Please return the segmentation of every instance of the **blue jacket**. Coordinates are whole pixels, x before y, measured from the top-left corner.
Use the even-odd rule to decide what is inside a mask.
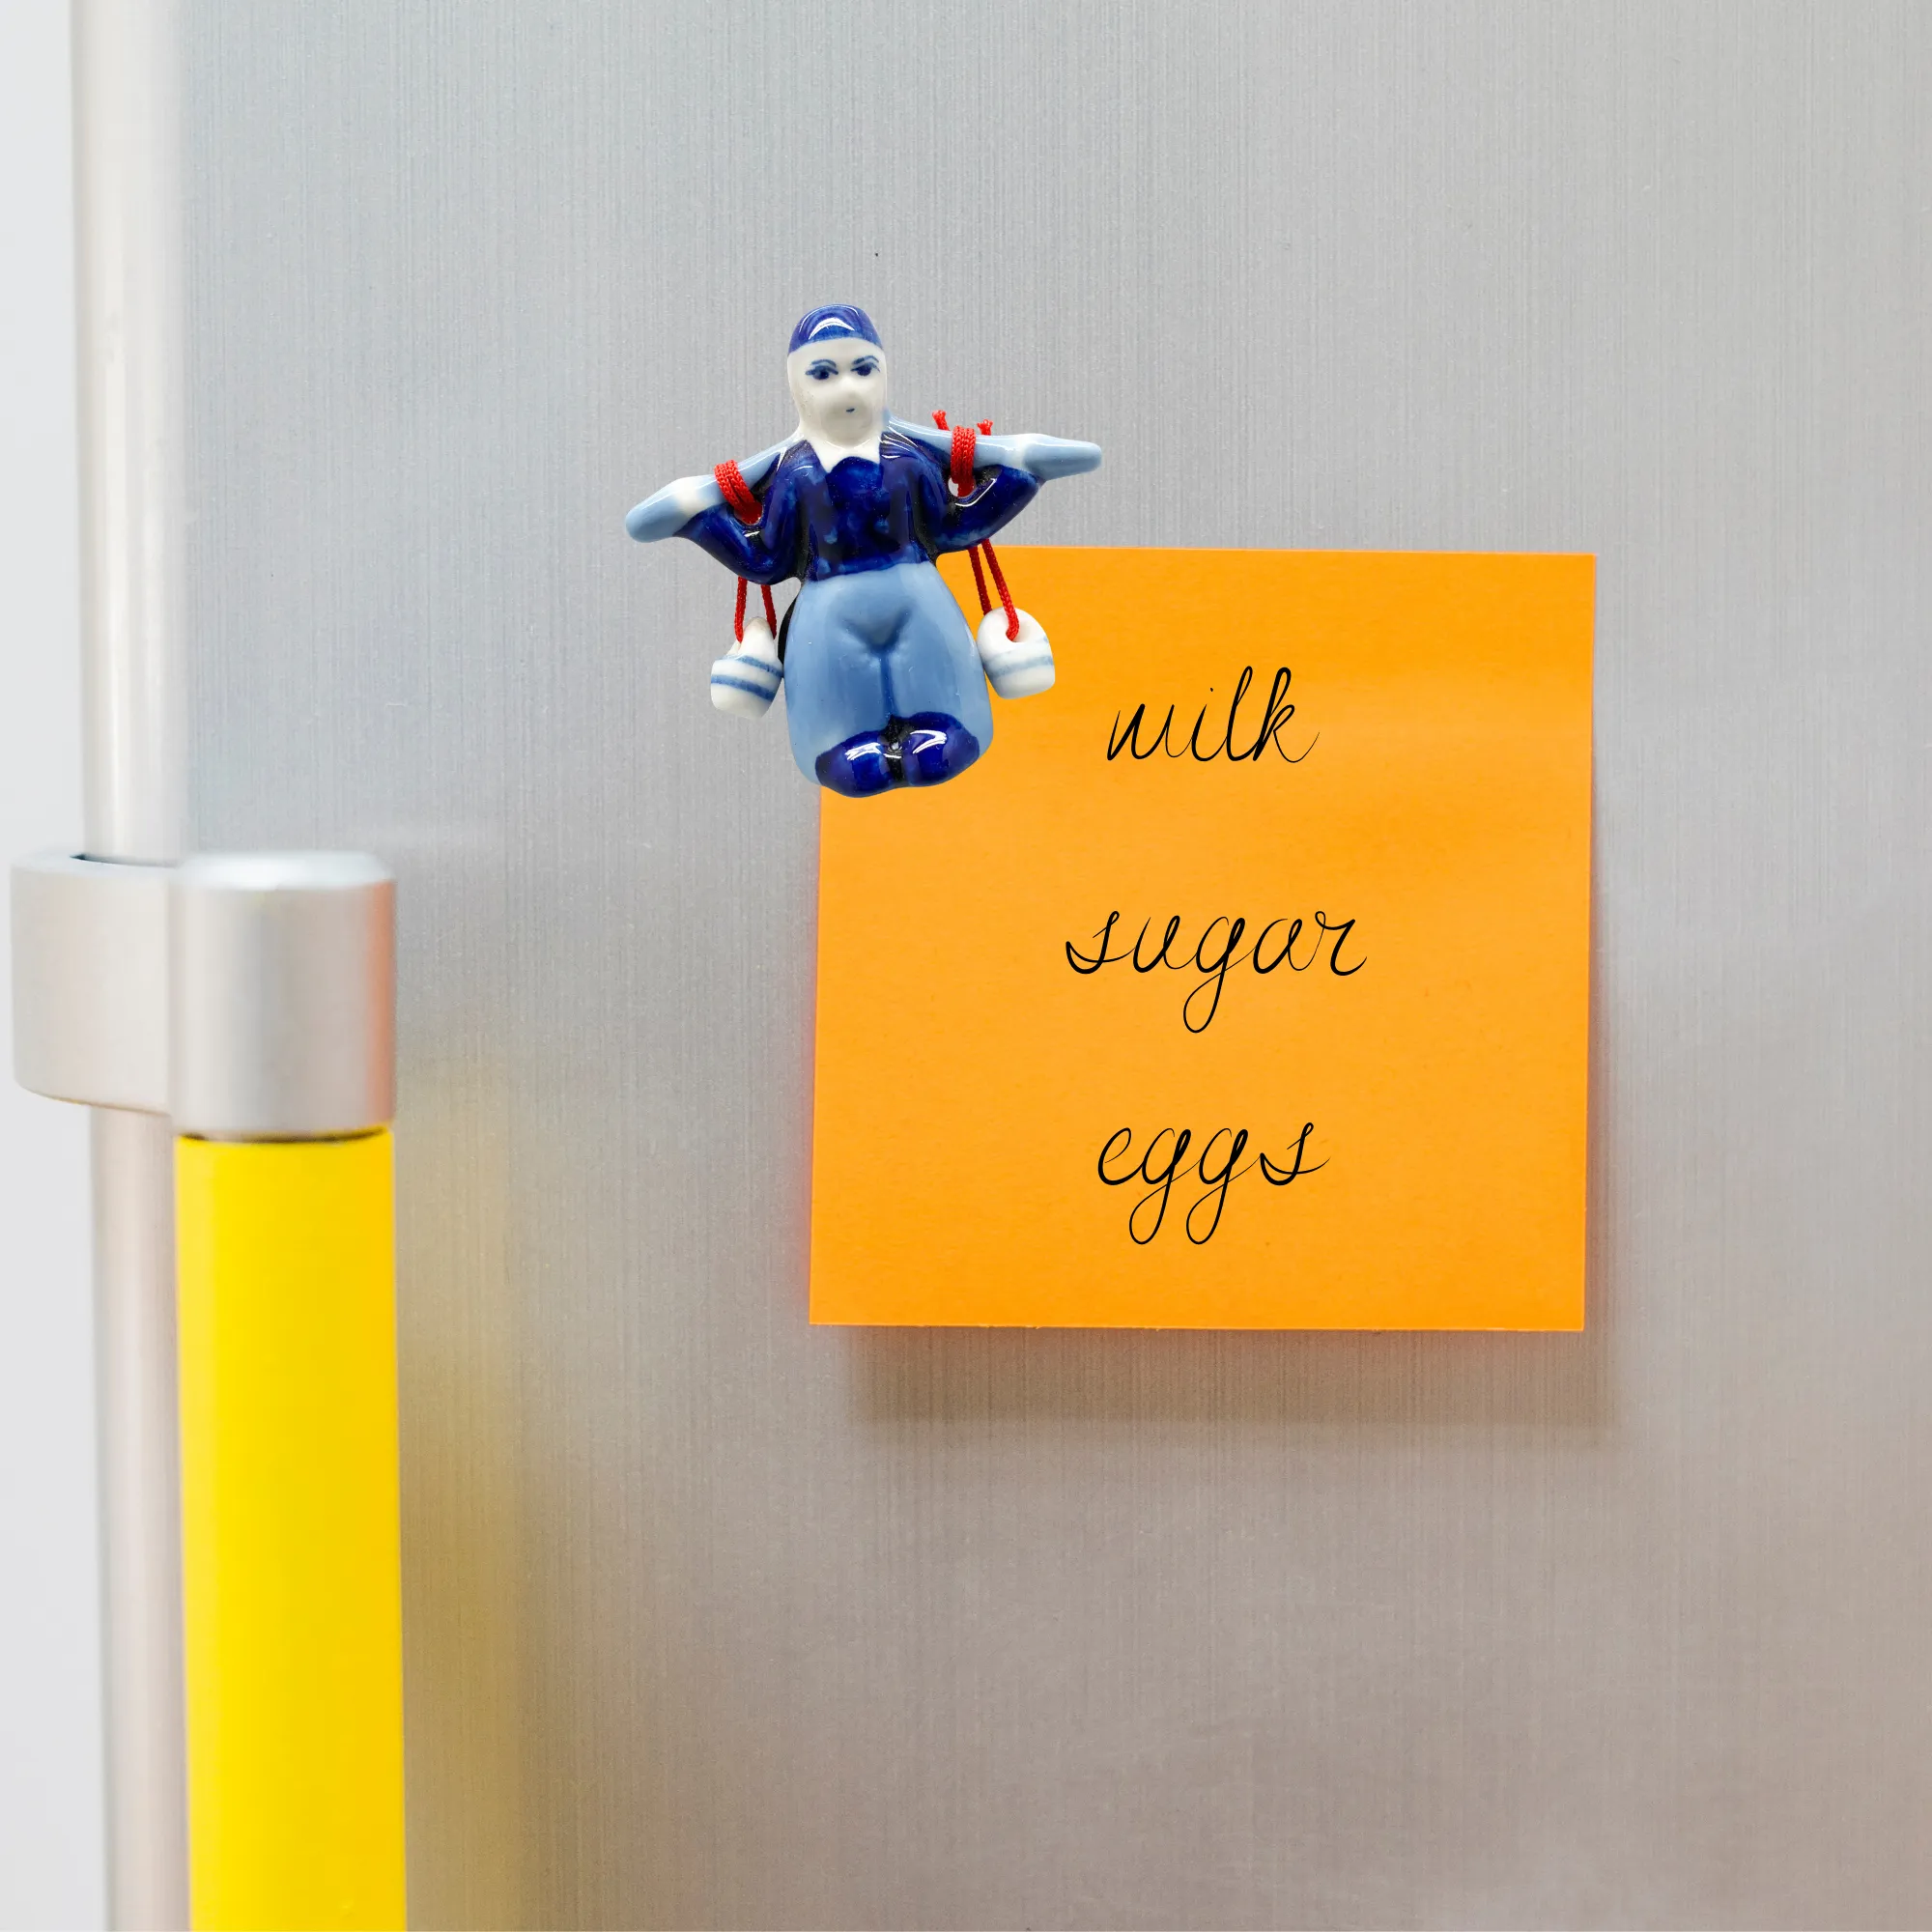
[[[802,440],[789,446],[774,468],[760,495],[761,521],[748,527],[726,504],[700,512],[678,530],[736,575],[760,583],[775,583],[791,577],[817,580],[912,561],[928,561],[939,553],[966,550],[992,536],[1034,498],[1040,481],[1023,469],[1003,467],[983,475],[969,497],[955,500],[948,490],[948,470],[934,454],[890,427],[882,433],[878,464],[855,455],[837,464],[828,477],[810,444]]]

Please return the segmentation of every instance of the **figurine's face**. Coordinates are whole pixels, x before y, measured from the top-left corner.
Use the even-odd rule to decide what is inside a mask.
[[[843,447],[869,442],[883,428],[886,418],[886,360],[877,345],[850,336],[800,347],[787,359],[788,383],[805,429],[813,436]]]

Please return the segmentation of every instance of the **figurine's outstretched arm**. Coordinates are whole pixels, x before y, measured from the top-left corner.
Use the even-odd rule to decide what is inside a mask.
[[[629,535],[641,542],[650,542],[676,535],[691,519],[702,511],[720,506],[724,500],[714,475],[709,474],[676,479],[632,509],[625,520]],[[793,439],[789,438],[740,463],[738,467],[747,486],[754,488],[768,473]]]
[[[1005,436],[981,435],[976,440],[975,469],[996,467],[1016,468],[1041,480],[1053,480],[1098,469],[1103,455],[1097,444],[1036,434]],[[949,461],[952,444],[952,432],[893,417],[889,419],[894,430],[919,442],[943,459]]]

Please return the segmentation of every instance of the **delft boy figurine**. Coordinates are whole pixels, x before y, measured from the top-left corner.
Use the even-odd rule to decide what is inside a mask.
[[[1003,438],[921,428],[886,413],[886,360],[874,326],[863,310],[842,304],[810,311],[792,331],[786,377],[801,418],[795,435],[749,461],[670,484],[632,511],[626,526],[641,542],[681,534],[746,580],[766,586],[796,576],[803,583],[775,642],[765,623],[741,621],[740,645],[713,668],[712,694],[719,708],[761,715],[783,680],[792,754],[804,775],[845,796],[867,797],[898,785],[939,784],[968,769],[987,748],[993,728],[986,680],[1005,697],[1044,690],[1053,682],[1052,657],[1041,628],[1022,611],[990,611],[976,638],[931,561],[937,554],[982,545],[1032,500],[1042,481],[1094,469],[1101,458],[1097,446],[1036,435]]]

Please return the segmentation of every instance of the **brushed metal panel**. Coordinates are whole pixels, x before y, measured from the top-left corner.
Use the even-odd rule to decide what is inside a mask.
[[[1921,989],[1932,950],[1926,698],[1932,13],[1895,5],[776,6],[697,10],[554,0],[241,9],[189,0],[195,818],[201,843],[367,846],[401,873],[402,1215],[412,1896],[420,1923],[588,1925],[1913,1924],[1932,1917],[1927,1198],[1932,1115]],[[629,546],[618,520],[644,490],[782,428],[781,333],[804,305],[859,299],[885,327],[901,411],[940,405],[1105,443],[1104,471],[1048,492],[1025,526],[1035,541],[1594,550],[1601,564],[1591,1328],[1582,1338],[810,1332],[804,1321],[814,809],[774,724],[749,730],[704,704],[730,584],[696,552]]]

